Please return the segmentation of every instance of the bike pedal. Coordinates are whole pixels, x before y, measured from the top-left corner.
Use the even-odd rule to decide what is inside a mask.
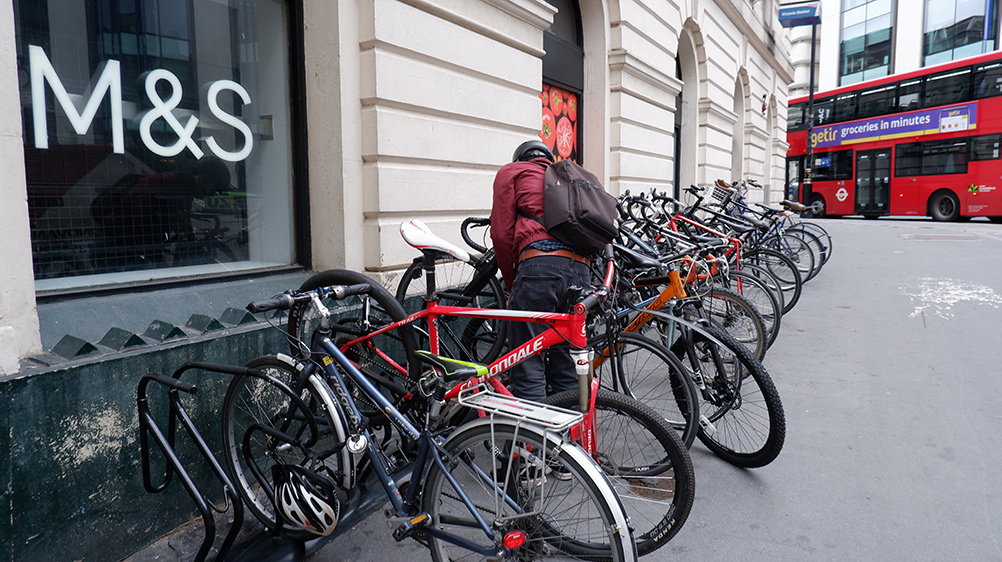
[[[430,521],[430,515],[426,513],[422,513],[404,522],[395,529],[392,534],[393,538],[398,542],[399,542],[407,538]]]

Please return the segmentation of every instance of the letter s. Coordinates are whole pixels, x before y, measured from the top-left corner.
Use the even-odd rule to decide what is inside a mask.
[[[239,84],[230,80],[219,80],[208,83],[206,93],[208,106],[212,115],[220,121],[233,127],[242,133],[245,142],[243,148],[237,152],[230,152],[223,150],[213,138],[209,137],[206,142],[211,151],[220,158],[227,161],[234,162],[242,161],[248,157],[253,147],[253,137],[249,126],[240,119],[223,111],[219,106],[217,98],[221,90],[230,90],[236,92],[240,97],[244,105],[251,104],[251,99],[247,91]]]

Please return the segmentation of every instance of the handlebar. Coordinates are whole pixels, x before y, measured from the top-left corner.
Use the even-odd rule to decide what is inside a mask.
[[[468,231],[472,227],[486,227],[490,225],[490,218],[478,217],[468,217],[461,223],[461,235],[466,244],[480,253],[486,253],[488,248],[474,241]]]
[[[340,300],[353,295],[367,294],[371,289],[371,285],[363,283],[352,285],[337,285],[319,288],[313,291],[302,292],[296,291],[288,291],[270,298],[251,302],[245,307],[249,312],[254,313],[265,312],[271,310],[289,310],[297,303],[309,301],[315,292],[323,298],[332,298],[336,300]]]

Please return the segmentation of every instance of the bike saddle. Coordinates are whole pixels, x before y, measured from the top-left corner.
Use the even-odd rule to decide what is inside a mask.
[[[468,252],[434,234],[421,220],[412,219],[401,223],[399,230],[401,235],[409,245],[424,252],[431,251],[447,254],[463,262],[469,262],[471,258]]]
[[[795,212],[803,212],[808,208],[803,204],[798,202],[783,200],[782,205]]]
[[[657,260],[627,248],[618,244],[613,244],[618,257],[626,262],[627,269],[657,269],[662,264]]]

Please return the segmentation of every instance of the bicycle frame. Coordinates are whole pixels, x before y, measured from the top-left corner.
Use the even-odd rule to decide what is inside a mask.
[[[309,361],[301,376],[307,379],[315,368],[321,368],[329,379],[335,382],[334,397],[346,412],[352,436],[346,446],[363,450],[395,512],[402,521],[409,521],[412,525],[422,523],[425,515],[412,508],[417,505],[422,486],[409,486],[406,497],[401,494],[398,486],[385,467],[370,429],[364,423],[364,419],[347,388],[341,369],[354,384],[387,415],[388,419],[402,434],[420,444],[411,475],[421,476],[432,463],[438,466],[491,544],[482,546],[432,526],[422,526],[422,532],[484,556],[496,556],[498,547],[494,544],[495,532],[490,522],[486,521],[452,474],[444,460],[439,443],[430,431],[418,429],[399,411],[328,337],[324,336],[314,343],[311,355],[320,357],[319,361]],[[512,509],[520,509],[513,499],[498,486],[485,472],[481,476]],[[525,425],[534,425],[530,419]],[[544,431],[550,431],[540,424]]]
[[[452,403],[463,392],[479,385],[488,385],[498,393],[511,396],[510,392],[498,378],[500,374],[558,344],[568,342],[578,370],[581,411],[586,414],[581,424],[572,429],[572,438],[580,441],[586,452],[593,454],[597,449],[594,404],[598,382],[592,375],[587,338],[587,307],[579,302],[572,313],[551,313],[444,306],[437,303],[433,279],[428,282],[429,294],[425,308],[409,316],[342,345],[343,351],[356,344],[366,344],[378,335],[424,320],[428,320],[430,345],[430,352],[439,354],[439,338],[437,322],[440,317],[461,317],[505,321],[518,321],[549,325],[549,329],[538,336],[507,353],[488,365],[488,373],[458,384],[445,394],[446,403]],[[406,370],[381,350],[373,346],[372,350],[402,375],[406,375]],[[603,286],[610,288],[615,271],[614,262],[609,259]]]

